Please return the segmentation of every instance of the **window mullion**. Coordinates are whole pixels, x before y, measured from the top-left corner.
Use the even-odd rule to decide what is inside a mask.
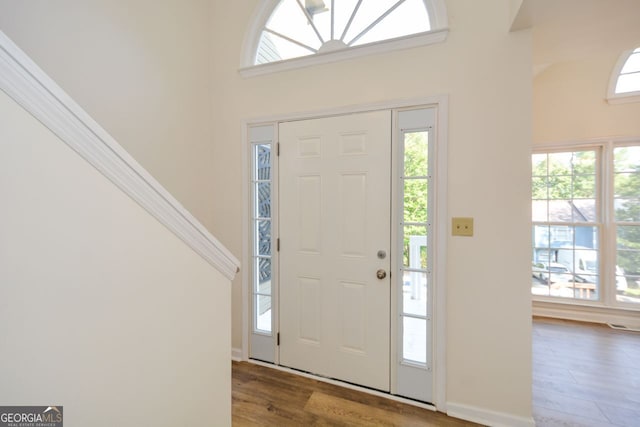
[[[358,11],[363,0],[358,0],[358,2],[355,7],[348,21],[342,34],[340,38],[340,41],[344,41],[344,39]]]
[[[614,188],[613,145],[610,140],[601,146],[601,163],[599,169],[601,176],[599,180],[602,203],[601,210],[603,226],[602,234],[603,252],[600,266],[602,273],[602,287],[603,296],[602,301],[607,305],[615,305],[615,285],[615,271],[616,257],[616,230],[614,210]]]
[[[321,43],[324,43],[325,41],[322,37],[314,22],[312,17],[309,13],[307,9],[302,5],[301,0],[297,0],[297,2],[302,11],[305,15],[309,24],[311,25],[316,35]]]
[[[620,76],[624,76],[636,74],[640,74],[640,71],[634,71],[630,72],[622,72],[621,71]]]
[[[335,0],[331,0],[331,22],[330,39],[334,41],[335,33]]]
[[[395,3],[392,7],[385,12],[373,22],[363,30],[354,38],[347,44],[351,46],[358,40],[379,23],[403,3],[407,0],[400,0]]]
[[[318,50],[311,47],[294,39],[293,39],[273,30],[267,28],[266,27],[264,31],[275,35],[281,38],[299,46],[310,51],[314,53],[318,53]]]

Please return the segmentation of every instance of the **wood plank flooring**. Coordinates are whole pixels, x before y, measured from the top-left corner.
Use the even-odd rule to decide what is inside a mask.
[[[640,333],[614,330],[606,326],[535,317],[533,324],[533,412],[537,427],[640,427]],[[477,425],[424,409],[254,364],[233,362],[233,426],[472,426]]]
[[[275,426],[280,427],[297,426],[393,426],[430,427],[437,426],[454,427],[479,425],[448,417],[443,414],[394,401],[380,397],[269,368],[244,362],[233,362],[233,400],[232,413],[234,426]]]
[[[605,325],[591,324],[535,317],[533,325],[533,411],[537,427],[557,427],[561,426],[584,427],[640,427],[640,333],[614,330]]]

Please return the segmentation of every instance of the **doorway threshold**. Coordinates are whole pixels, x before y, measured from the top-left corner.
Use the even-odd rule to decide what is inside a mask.
[[[419,401],[412,399],[373,389],[355,384],[318,375],[307,372],[270,363],[250,358],[247,362],[257,365],[296,375],[315,380],[356,391],[387,399],[401,403],[437,412],[437,408],[433,404]]]

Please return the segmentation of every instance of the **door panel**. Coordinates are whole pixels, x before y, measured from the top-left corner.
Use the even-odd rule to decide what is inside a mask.
[[[280,282],[280,361],[283,365],[389,392],[390,276],[390,190],[391,114],[388,110],[351,115],[284,123],[280,124]],[[388,274],[382,280],[376,277],[377,270],[383,270]],[[386,257],[376,256],[380,250],[385,251]]]

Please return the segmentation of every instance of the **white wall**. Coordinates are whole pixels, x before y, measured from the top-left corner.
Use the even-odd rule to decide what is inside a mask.
[[[213,171],[212,98],[213,82],[212,17],[210,0],[172,0],[166,1],[144,0],[36,0],[24,1],[0,0],[0,28],[131,154],[147,170],[202,223],[211,230],[214,219],[212,215],[213,205],[219,201],[212,193]]]
[[[606,100],[609,78],[621,52],[612,51],[607,55],[595,55],[576,60],[558,63],[546,69],[534,79],[533,92],[534,143],[550,142],[573,141],[599,137],[624,136],[640,137],[640,103],[618,104],[608,104]]]
[[[90,2],[34,0],[27,2],[0,0],[0,27],[46,71],[221,240],[237,256],[242,255],[242,122],[253,117],[323,109],[395,99],[449,94],[449,215],[475,217],[475,238],[450,238],[448,243],[447,316],[448,402],[531,418],[531,376],[530,289],[515,284],[529,282],[529,156],[531,145],[531,40],[528,32],[509,34],[511,4],[510,0],[447,0],[451,31],[447,43],[248,79],[241,78],[237,72],[244,34],[259,0],[233,1],[194,0],[169,2],[108,0]],[[233,282],[233,347],[242,346],[241,274]],[[210,129],[203,123],[211,117]]]
[[[0,196],[3,206],[0,217],[0,405],[64,405],[65,426],[157,426],[230,425],[230,282],[10,99],[0,91]]]
[[[529,223],[531,124],[531,41],[529,32],[509,34],[510,1],[506,0],[476,1],[448,0],[451,31],[447,43],[247,79],[238,75],[243,36],[258,0],[241,2],[215,2],[215,99],[225,100],[215,105],[215,194],[225,195],[224,202],[216,205],[214,231],[236,254],[242,252],[242,206],[242,122],[256,117],[317,110],[403,98],[449,94],[449,215],[475,217],[476,236],[472,238],[450,238],[448,244],[447,308],[448,330],[447,341],[448,401],[526,418],[531,417],[531,301],[528,287],[516,284],[529,282]],[[234,280],[233,347],[241,347],[241,281]]]

